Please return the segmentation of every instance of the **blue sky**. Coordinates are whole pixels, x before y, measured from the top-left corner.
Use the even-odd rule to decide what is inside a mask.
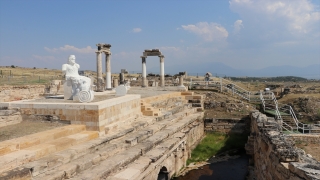
[[[96,57],[95,52],[97,43],[108,43],[112,45],[111,49],[112,55],[111,60],[112,72],[119,72],[121,68],[131,71],[141,71],[141,61],[140,57],[145,49],[159,48],[165,56],[165,67],[179,66],[183,72],[183,66],[192,63],[220,62],[236,69],[258,69],[273,66],[291,65],[298,67],[304,67],[309,65],[320,64],[320,1],[298,0],[204,0],[200,1],[176,0],[151,1],[143,0],[132,1],[73,0],[0,0],[0,65],[18,65],[16,66],[61,69],[61,65],[66,62],[70,54],[76,55],[77,61],[83,70],[96,70]],[[159,68],[159,57],[147,57],[147,69]]]

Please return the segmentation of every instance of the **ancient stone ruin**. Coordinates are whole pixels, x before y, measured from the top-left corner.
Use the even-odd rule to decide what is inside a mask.
[[[148,49],[143,52],[143,56],[141,56],[142,60],[142,87],[147,87],[148,82],[147,84],[146,73],[146,60],[147,56],[158,56],[160,59],[160,86],[163,87],[165,86],[164,69],[164,56],[159,49],[154,49],[150,50]]]
[[[252,156],[251,163],[252,164],[250,178],[271,180],[296,179],[304,179],[309,180],[320,179],[320,162],[311,157],[307,156],[305,152],[302,149],[295,147],[295,142],[289,137],[282,133],[281,126],[272,118],[268,118],[263,114],[259,112],[252,112],[251,117],[251,133],[246,146],[247,153]]]
[[[106,88],[106,90],[110,90],[112,89],[111,84],[111,63],[110,61],[111,57],[111,53],[110,49],[111,45],[109,44],[100,43],[95,45],[99,48],[98,49],[96,52],[97,66],[97,91],[99,92],[103,92]],[[102,56],[101,58],[102,53],[105,53],[105,62],[106,76],[106,80],[104,84],[104,81],[102,75]],[[105,87],[104,86],[104,85],[105,83]]]

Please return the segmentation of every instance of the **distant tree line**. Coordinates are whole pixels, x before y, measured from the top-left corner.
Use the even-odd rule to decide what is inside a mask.
[[[276,82],[291,81],[295,82],[302,81],[307,81],[308,79],[300,77],[292,76],[281,76],[277,77],[230,77],[231,80],[236,81],[250,82],[254,81],[253,82],[257,81],[262,82],[269,81]]]

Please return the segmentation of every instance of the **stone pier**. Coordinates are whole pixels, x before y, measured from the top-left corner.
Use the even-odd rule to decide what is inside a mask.
[[[111,53],[105,53],[106,57],[106,90],[110,90],[112,89],[111,84],[111,63],[110,61]]]
[[[101,53],[100,51],[96,51],[97,67],[97,90],[98,92],[102,92],[104,91],[103,88],[104,80],[103,82],[102,71],[102,64]]]
[[[159,56],[160,60],[160,86],[163,87],[165,86],[165,82],[164,71],[164,56],[162,55]]]
[[[184,88],[183,80],[183,76],[180,76],[179,79],[179,86],[183,86]]]
[[[145,56],[141,56],[142,60],[142,87],[147,87],[147,86],[146,79],[147,81],[146,76],[146,57]]]

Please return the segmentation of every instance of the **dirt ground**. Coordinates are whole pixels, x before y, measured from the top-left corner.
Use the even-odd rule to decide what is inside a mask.
[[[287,104],[291,106],[294,109],[295,113],[300,121],[304,123],[320,123],[320,93],[313,93],[309,94],[299,93],[291,93],[286,95],[282,98],[277,101],[282,104]]]
[[[303,143],[299,143],[301,144],[296,144],[296,146],[302,149],[308,154],[312,155],[312,157],[319,161],[320,161],[320,153],[319,155],[320,149],[320,144],[313,144]]]

